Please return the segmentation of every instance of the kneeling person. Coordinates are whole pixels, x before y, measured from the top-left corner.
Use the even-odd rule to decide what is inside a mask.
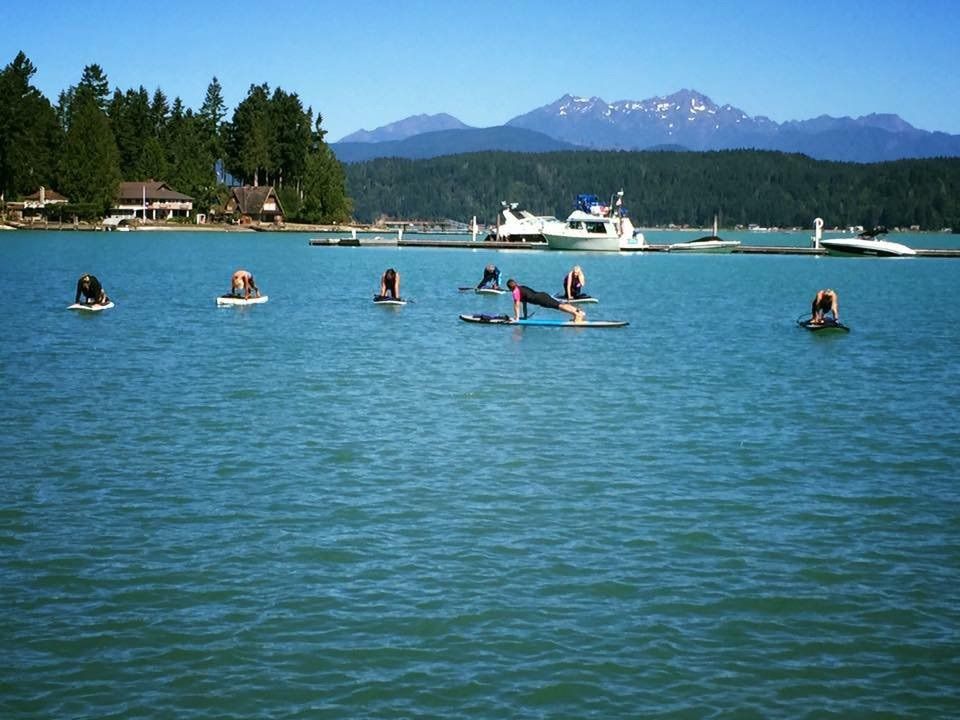
[[[84,299],[84,304],[91,305],[105,305],[110,302],[108,297],[97,278],[90,274],[85,274],[79,278],[76,289],[75,304],[79,304],[82,295]]]

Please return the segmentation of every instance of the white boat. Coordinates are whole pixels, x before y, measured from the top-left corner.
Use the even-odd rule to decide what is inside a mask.
[[[574,210],[565,222],[555,220],[544,224],[543,233],[549,248],[560,250],[617,251],[633,246],[641,246],[645,244],[642,234],[637,237],[633,226],[622,206],[623,191],[620,190],[608,205],[602,205],[596,195],[582,194],[577,196]]]
[[[822,238],[823,219],[817,217],[814,222],[815,229],[814,244],[815,248],[824,247],[830,255],[853,256],[898,257],[909,257],[917,255],[915,250],[903,244],[883,239],[886,229],[881,227],[861,233],[853,237]]]
[[[501,202],[501,208],[498,213],[496,229],[488,234],[484,241],[539,243],[544,243],[543,228],[545,222],[556,219],[536,216],[526,210],[521,208],[518,203]]]
[[[738,241],[728,240],[721,239],[718,235],[718,220],[715,215],[712,235],[708,236],[704,236],[693,240],[672,244],[667,247],[668,252],[716,253],[729,253],[742,244]]]

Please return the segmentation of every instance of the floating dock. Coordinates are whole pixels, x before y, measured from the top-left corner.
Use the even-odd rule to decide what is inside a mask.
[[[398,239],[394,237],[376,237],[372,238],[316,238],[309,241],[310,245],[319,246],[338,246],[355,247],[362,246],[443,248],[489,250],[541,251],[549,249],[547,244],[538,242],[510,242],[437,239]],[[725,254],[827,256],[827,251],[823,248],[795,246],[763,246],[742,245]],[[916,249],[917,257],[950,258],[960,258],[960,249]],[[644,244],[625,247],[619,251],[624,253],[668,252],[668,244]],[[685,252],[684,255],[693,254],[702,255],[711,253],[699,253]]]

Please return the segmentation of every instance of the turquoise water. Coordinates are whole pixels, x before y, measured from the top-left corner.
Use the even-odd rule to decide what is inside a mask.
[[[6,233],[0,236],[8,303],[0,354],[4,412],[0,418],[0,717],[265,717],[289,718],[950,717],[960,713],[960,386],[960,261],[754,256],[599,255],[517,251],[309,247],[306,235]],[[458,322],[459,312],[507,312],[509,300],[457,294],[491,261],[535,289],[554,290],[574,262],[585,269],[593,319],[628,319],[620,330],[483,327]],[[850,335],[822,337],[794,327],[816,288],[837,288]],[[117,308],[93,317],[65,311],[82,272],[97,273]],[[215,308],[236,266],[251,269],[271,302],[251,308]],[[371,305],[380,271],[398,267],[410,305],[396,310]]]

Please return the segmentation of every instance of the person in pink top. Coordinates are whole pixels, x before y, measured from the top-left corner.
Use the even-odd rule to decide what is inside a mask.
[[[507,281],[507,287],[512,291],[514,303],[514,321],[521,320],[521,304],[522,306],[522,318],[527,318],[527,303],[547,308],[560,310],[569,314],[574,318],[574,322],[579,323],[585,321],[585,313],[578,308],[568,303],[562,303],[557,300],[547,293],[533,290],[525,285],[520,285],[512,278]]]

